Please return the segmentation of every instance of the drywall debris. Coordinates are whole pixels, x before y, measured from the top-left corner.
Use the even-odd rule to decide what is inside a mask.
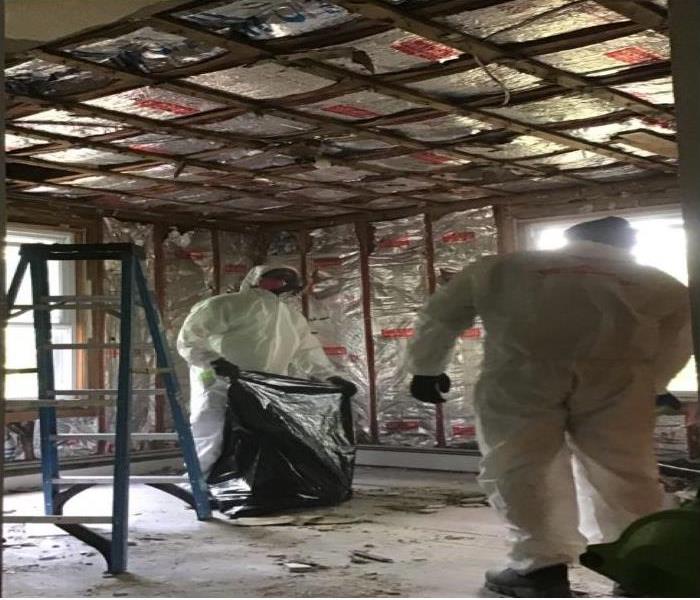
[[[297,525],[297,518],[293,516],[278,516],[276,517],[244,517],[232,520],[232,524],[240,526],[249,527],[276,526]]]
[[[316,565],[304,563],[294,562],[290,562],[283,565],[292,573],[304,573],[311,572],[317,569]]]
[[[371,561],[386,563],[390,563],[394,562],[392,558],[385,557],[360,550],[352,550],[352,556],[356,558],[365,559]]]

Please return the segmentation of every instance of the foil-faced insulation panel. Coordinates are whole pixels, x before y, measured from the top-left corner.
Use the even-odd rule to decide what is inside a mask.
[[[214,160],[223,164],[227,164],[237,168],[255,171],[275,167],[280,167],[294,164],[298,161],[295,157],[285,153],[272,150],[266,152],[256,151],[246,151],[247,155],[243,156],[236,156],[237,150],[225,150],[210,156],[206,160]]]
[[[292,198],[310,198],[314,200],[332,202],[336,201],[339,202],[356,196],[362,191],[354,192],[347,190],[327,188],[305,188],[302,190],[294,190],[280,193],[277,197],[281,199]],[[305,205],[304,210],[307,208]]]
[[[380,128],[400,133],[414,139],[427,142],[455,141],[491,129],[490,125],[467,117],[455,115],[447,115],[434,118],[393,125],[380,126]]]
[[[154,290],[155,257],[154,250],[154,233],[152,225],[134,222],[122,221],[112,218],[102,218],[103,243],[133,243],[143,248],[146,257],[141,263],[150,289]],[[152,340],[149,333],[143,310],[134,310],[133,347],[134,369],[156,368],[156,359]],[[155,396],[135,395],[132,402],[131,424],[134,432],[154,432],[156,423],[155,410],[156,400]],[[117,261],[104,261],[103,290],[106,295],[119,295],[121,288],[121,263]],[[104,362],[104,386],[109,389],[116,389],[118,385],[119,352],[115,350],[107,350],[103,352]],[[104,339],[106,343],[114,343],[119,341],[120,319],[106,312],[105,319]],[[153,377],[149,375],[133,373],[133,388],[138,389],[154,389]],[[116,410],[110,407],[105,409],[105,428],[107,432],[114,431],[116,415]]]
[[[421,172],[429,172],[447,168],[451,168],[471,162],[468,159],[459,157],[453,154],[448,154],[437,151],[422,151],[414,153],[390,158],[373,160],[368,164],[398,171]]]
[[[326,61],[349,70],[357,71],[364,74],[371,72],[378,74],[394,72],[416,68],[434,63],[444,63],[459,57],[463,52],[454,48],[410,33],[399,29],[394,29],[389,31],[373,35],[338,47],[332,46],[327,49],[349,48],[365,53],[370,60],[373,71],[368,69],[368,65],[359,64],[348,57],[333,58]]]
[[[517,71],[505,65],[491,63],[483,67],[476,67],[470,70],[413,82],[406,82],[405,86],[442,99],[462,101],[481,96],[492,95],[501,95],[506,100],[506,91],[508,96],[513,93],[537,88],[542,84],[541,80],[531,75]]]
[[[173,188],[150,193],[149,195],[160,197],[164,199],[193,204],[199,204],[222,201],[227,199],[233,194],[225,190],[207,188],[203,187],[188,187],[184,188]]]
[[[382,181],[378,181],[367,184],[367,188],[371,191],[378,194],[411,193],[428,189],[437,185],[426,181],[404,177],[399,177],[394,179]]]
[[[433,221],[434,265],[436,282],[438,286],[447,282],[451,276],[470,264],[486,256],[497,254],[497,231],[492,208],[486,207],[446,215]],[[447,446],[471,446],[475,443],[474,390],[480,371],[483,354],[483,330],[477,322],[474,327],[464,332],[460,337],[447,372],[452,381],[452,387],[446,396],[448,401],[444,406],[445,430]]]
[[[85,190],[79,190],[49,185],[39,185],[31,188],[27,188],[23,191],[28,193],[45,194],[70,197],[91,196],[92,192]]]
[[[165,163],[159,165],[151,166],[132,170],[127,173],[144,177],[177,181],[200,182],[211,180],[215,182],[226,176],[226,173],[216,171],[192,166],[188,166],[180,170],[177,165],[170,163]],[[168,182],[155,181],[153,185],[161,185]]]
[[[90,175],[71,180],[70,185],[89,188],[120,191],[139,191],[143,192],[149,189],[162,184],[158,181],[148,182],[138,179],[133,179],[110,175]]]
[[[228,93],[255,99],[264,99],[281,98],[287,96],[312,92],[334,84],[334,81],[314,75],[292,67],[287,67],[271,61],[261,61],[252,66],[237,67],[190,77],[186,80],[207,87],[222,90]]]
[[[591,168],[608,165],[616,162],[616,159],[586,150],[573,150],[573,151],[561,153],[543,157],[519,161],[520,164],[524,164],[536,166],[551,166],[561,170],[565,170],[587,168]]]
[[[68,149],[50,152],[39,153],[33,156],[51,162],[98,166],[126,164],[143,161],[142,157],[116,152],[112,152],[90,148],[73,147]]]
[[[291,135],[296,135],[311,131],[316,128],[311,125],[267,114],[257,115],[253,113],[246,113],[226,120],[194,126],[201,129],[259,137],[281,137]]]
[[[482,38],[486,38],[495,43],[509,43],[524,42],[606,24],[626,21],[625,17],[604,7],[592,0],[541,0],[534,2],[527,0],[514,0],[479,9],[464,12],[442,19],[464,32]]]
[[[298,110],[342,120],[362,121],[421,107],[411,102],[369,91],[361,91],[297,107]]]
[[[261,261],[263,257],[263,249],[259,237],[251,234],[226,231],[218,231],[219,251],[219,277],[220,293],[231,293],[239,290],[241,282],[250,269]]]
[[[61,110],[51,109],[20,118],[13,122],[19,126],[46,132],[78,137],[80,138],[115,133],[123,129],[123,125],[114,121],[77,114]]]
[[[211,230],[201,229],[182,232],[172,229],[163,243],[165,291],[165,305],[163,309],[166,334],[170,348],[175,349],[178,333],[192,306],[198,302],[212,295],[214,288],[214,272]],[[183,391],[184,406],[189,408],[189,370],[184,360],[173,350],[177,376]]]
[[[404,356],[407,343],[414,333],[416,315],[427,296],[427,283],[425,270],[425,229],[422,217],[411,217],[375,223],[373,249],[369,259],[372,307],[372,318],[377,378],[376,382],[380,441],[387,444],[398,445],[434,446],[435,416],[433,408],[414,400],[409,393],[410,376],[404,368]]]
[[[161,120],[168,120],[197,114],[225,107],[221,104],[203,99],[185,95],[154,87],[143,87],[86,101],[85,104],[133,115]]]
[[[539,101],[504,107],[486,109],[489,113],[532,124],[548,124],[587,119],[608,115],[622,110],[619,106],[601,99],[577,93],[572,93]]]
[[[651,80],[629,83],[612,86],[612,88],[632,95],[641,99],[655,104],[670,105],[674,105],[673,79],[669,76]]]
[[[64,50],[75,57],[100,64],[104,64],[128,71],[139,71],[145,73],[156,73],[191,66],[226,53],[224,48],[208,45],[185,37],[148,27],[144,27],[117,37],[70,46]]]
[[[598,181],[614,181],[644,177],[649,176],[653,176],[654,172],[645,169],[641,169],[630,164],[619,164],[619,166],[611,166],[607,168],[595,169],[588,171],[577,172],[577,176]]]
[[[457,149],[470,153],[501,159],[518,159],[537,156],[550,153],[567,151],[569,148],[560,144],[542,139],[536,136],[522,135],[517,135],[502,143],[494,143],[486,145],[481,145],[477,142],[471,144],[458,146]]]
[[[396,147],[392,144],[373,138],[368,138],[352,135],[337,137],[328,137],[323,140],[324,147],[331,152],[336,152],[342,154],[349,154],[367,151],[386,149]]]
[[[670,50],[668,37],[652,31],[646,31],[639,33],[578,48],[547,54],[537,58],[541,61],[561,69],[584,75],[593,76],[611,75],[629,68],[662,62],[670,59]]]
[[[360,269],[359,245],[352,224],[336,227],[313,230],[310,234],[311,246],[307,256],[307,269],[309,280],[313,283],[309,297],[309,324],[319,338],[327,356],[337,370],[338,375],[355,383],[359,390],[353,399],[356,443],[369,443],[369,393],[364,321],[362,306],[362,291]]]
[[[309,181],[325,182],[329,183],[336,182],[358,182],[375,174],[369,171],[364,171],[358,168],[354,168],[342,166],[324,166],[294,176],[297,178]]]
[[[334,4],[323,0],[295,0],[283,3],[273,0],[238,0],[201,9],[194,9],[178,14],[178,17],[219,33],[241,34],[254,40],[268,40],[295,36],[341,25],[357,18],[357,16]]]
[[[113,77],[82,70],[75,67],[52,63],[36,58],[14,66],[5,70],[5,85],[7,92],[18,95],[35,96],[62,96],[78,94],[105,87],[112,82]]]
[[[201,139],[190,139],[164,134],[149,133],[121,139],[111,142],[115,145],[125,147],[131,150],[167,155],[184,155],[213,150],[217,149],[223,146],[223,142]]]
[[[5,133],[4,146],[5,151],[8,152],[45,145],[49,143],[48,141],[30,136],[20,135],[9,133]]]

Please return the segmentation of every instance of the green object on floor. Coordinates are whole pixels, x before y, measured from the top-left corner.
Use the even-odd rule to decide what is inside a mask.
[[[580,558],[581,564],[617,582],[629,595],[649,597],[700,597],[700,492],[695,499],[681,508],[663,511],[649,515],[631,524],[616,542],[589,546]]]

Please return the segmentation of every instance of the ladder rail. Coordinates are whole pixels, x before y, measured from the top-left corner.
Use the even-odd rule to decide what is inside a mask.
[[[120,323],[120,342],[118,373],[117,411],[115,429],[115,444],[113,498],[113,523],[111,543],[111,568],[122,571],[127,569],[128,542],[130,451],[132,388],[132,357],[133,315],[135,290],[135,267],[137,260],[133,254],[124,252],[121,257],[121,299],[120,310],[122,317]]]
[[[27,270],[29,262],[26,256],[20,255],[20,259],[12,279],[6,298],[8,315],[12,314],[10,310],[14,307],[18,293]]]
[[[181,391],[175,373],[174,365],[164,338],[160,321],[160,316],[146,283],[146,279],[140,262],[136,261],[135,265],[137,286],[146,315],[146,319],[156,351],[157,366],[165,370],[162,376],[175,427],[180,439],[180,445],[191,484],[192,493],[198,518],[204,520],[211,518],[211,509],[208,494],[208,489],[197,455],[191,430],[180,405]]]
[[[42,483],[45,513],[49,515],[55,514],[54,498],[59,489],[53,484],[53,480],[59,473],[58,453],[57,448],[51,437],[57,433],[56,409],[49,406],[39,407],[40,440],[42,475]],[[53,353],[45,347],[52,342],[51,320],[49,312],[34,310],[34,325],[36,349],[37,380],[39,397],[50,398],[50,391],[55,389]],[[36,256],[28,257],[32,287],[33,302],[37,304],[40,298],[49,294],[49,279],[47,262]],[[20,249],[20,255],[25,256],[25,246]]]

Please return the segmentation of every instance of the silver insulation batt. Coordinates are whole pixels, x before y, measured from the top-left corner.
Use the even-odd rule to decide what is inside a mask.
[[[102,218],[103,238],[104,243],[133,243],[143,248],[146,258],[141,263],[148,281],[149,289],[154,290],[154,274],[155,262],[153,225],[123,221],[112,218]],[[138,308],[134,313],[133,342],[133,360],[135,369],[156,368],[155,353],[143,310]],[[133,399],[131,421],[134,432],[155,432],[155,396],[135,394]],[[104,261],[104,295],[119,295],[121,286],[121,266],[119,261]],[[118,374],[119,356],[118,351],[106,350],[103,354],[105,358],[104,369],[104,384],[107,389],[118,389]],[[111,314],[105,314],[105,342],[112,343],[119,341],[120,320]],[[155,389],[154,378],[148,375],[134,373],[133,378],[133,389]],[[105,431],[114,431],[116,415],[115,409],[109,408],[105,410]]]
[[[99,74],[69,66],[52,63],[37,58],[16,65],[5,70],[5,85],[8,92],[13,94],[31,96],[63,96],[79,94],[104,87],[110,84],[114,78],[103,74]]]
[[[223,54],[227,51],[222,47],[211,46],[174,34],[158,30],[151,27],[143,27],[117,37],[70,46],[64,50],[77,58],[101,64],[105,64],[129,71],[140,71],[146,73],[156,73],[191,66]]]
[[[369,418],[368,414],[369,392],[364,321],[362,306],[362,294],[359,247],[354,227],[350,224],[336,227],[317,229],[311,232],[311,248],[307,255],[307,268],[310,280],[313,284],[309,297],[309,322],[312,329],[319,338],[326,354],[337,370],[338,375],[353,382],[358,387],[358,393],[352,398],[356,440],[359,444],[369,442]]]
[[[404,368],[404,358],[407,344],[413,335],[417,313],[427,297],[427,286],[425,266],[425,231],[423,218],[419,216],[374,223],[374,247],[369,259],[373,334],[375,354],[377,408],[380,440],[381,444],[430,447],[435,445],[435,409],[410,397],[409,388],[411,376]]]
[[[261,40],[275,39],[289,37],[337,26],[358,18],[343,8],[325,0],[294,0],[283,2],[275,0],[236,0],[228,3],[216,4],[204,9],[194,9],[177,14],[179,18],[190,21],[208,29],[221,33],[241,34],[252,39]]]
[[[243,278],[254,265],[260,262],[263,249],[259,238],[252,234],[227,231],[218,231],[219,251],[219,279],[220,293],[230,293],[238,291]]]
[[[45,132],[78,137],[80,138],[115,133],[123,129],[123,125],[114,121],[81,115],[62,110],[50,109],[18,119],[12,122],[18,126]]]

